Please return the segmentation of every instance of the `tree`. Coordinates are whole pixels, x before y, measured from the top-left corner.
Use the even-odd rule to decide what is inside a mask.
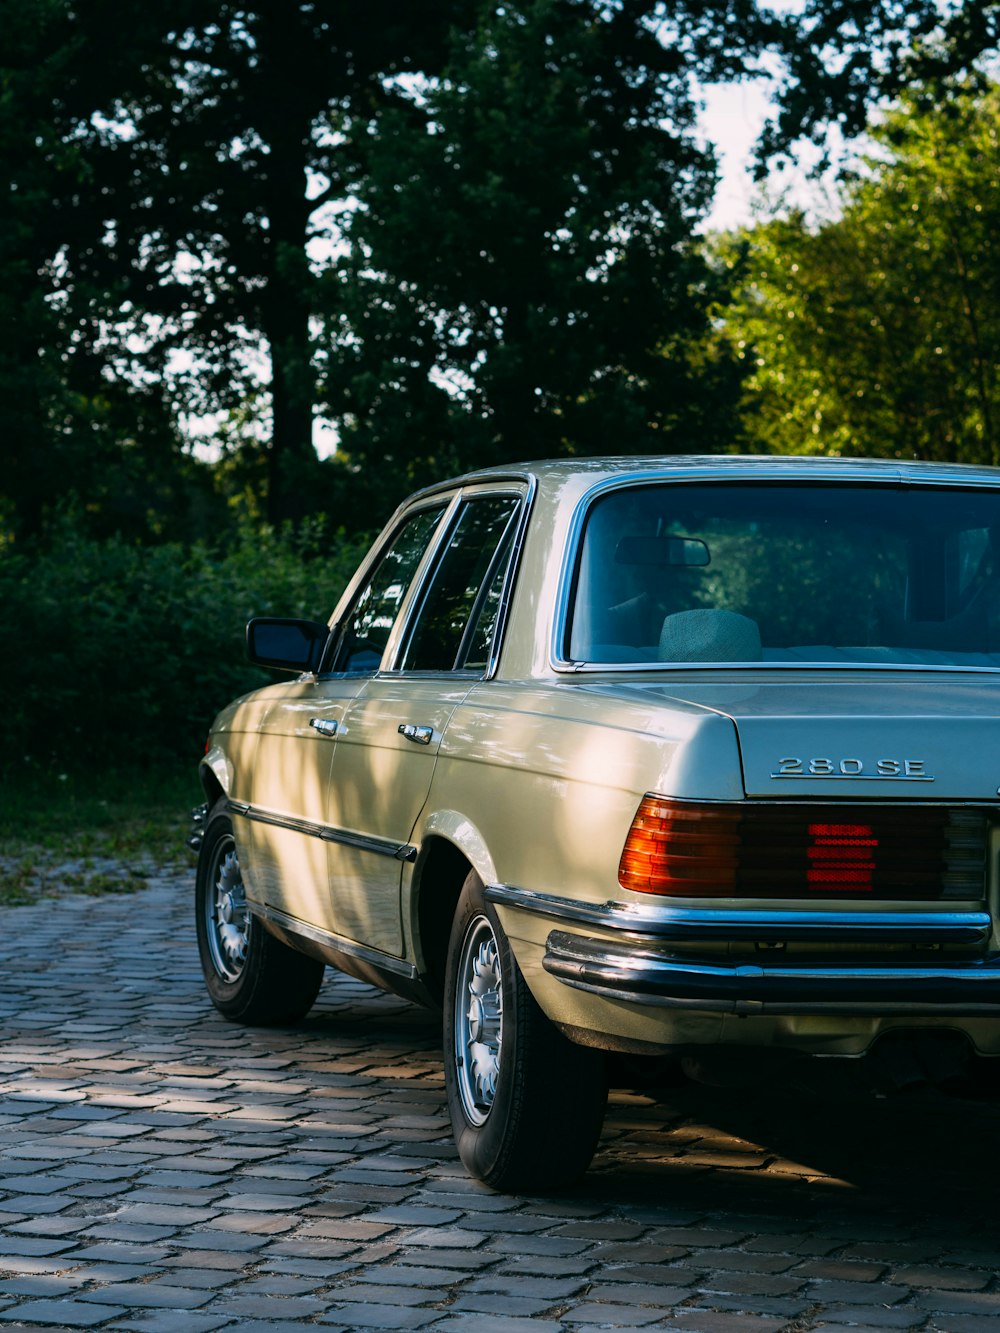
[[[865,132],[873,109],[883,107],[922,85],[937,102],[943,100],[954,79],[984,78],[982,60],[993,61],[1000,43],[1000,2],[994,0],[841,0],[805,0],[785,28],[779,45],[783,65],[776,114],[764,130],[757,166],[761,176],[773,158],[787,154],[789,145],[802,136],[822,140],[827,127],[835,125],[848,140]]]
[[[693,136],[692,78],[741,78],[767,53],[781,53],[788,73],[778,121],[767,142],[773,151],[833,120],[857,130],[877,88],[897,86],[933,57],[940,78],[963,66],[993,35],[987,25],[960,43],[934,0],[853,0],[845,4],[816,0],[797,17],[778,18],[754,3],[593,4],[580,0],[525,0],[483,10],[479,26],[456,43],[441,78],[381,118],[358,144],[357,207],[345,229],[351,250],[328,276],[333,334],[322,381],[328,412],[339,421],[342,461],[371,503],[456,468],[531,453],[728,448],[740,440],[737,399],[742,372],[716,334],[732,272],[705,255],[696,232],[714,187],[714,159]]]
[[[837,118],[850,130],[873,97],[914,77],[910,49],[937,78],[965,67],[996,38],[997,0],[809,0],[800,11],[777,14],[760,0],[528,0],[503,7],[485,0],[372,0],[363,7],[346,0],[177,0],[169,7],[114,0],[26,0],[5,12],[0,51],[0,154],[11,209],[0,225],[0,277],[8,279],[0,374],[26,390],[0,405],[16,457],[3,483],[20,531],[36,528],[59,493],[83,495],[111,525],[125,511],[176,507],[193,477],[183,449],[191,419],[265,405],[258,433],[270,518],[296,517],[329,499],[322,482],[349,469],[318,470],[311,442],[317,379],[356,466],[371,470],[392,441],[392,477],[404,475],[417,433],[437,443],[419,447],[411,471],[422,476],[456,460],[495,457],[531,444],[587,450],[644,434],[660,448],[665,429],[708,437],[733,380],[710,329],[721,276],[699,258],[693,238],[711,188],[711,158],[693,139],[691,79],[745,78],[765,56],[785,63],[774,149]],[[342,224],[350,227],[350,254],[337,251]],[[318,268],[337,270],[321,285]]]
[[[262,0],[249,7],[184,0],[168,8],[108,0],[33,0],[45,17],[44,43],[24,20],[28,58],[11,51],[4,65],[22,67],[8,85],[5,124],[24,123],[28,153],[18,173],[34,198],[49,189],[50,220],[34,247],[21,235],[10,256],[77,323],[75,341],[91,358],[96,382],[163,398],[173,418],[241,407],[269,361],[270,427],[267,445],[270,517],[299,517],[316,457],[311,446],[313,397],[310,244],[323,230],[322,209],[345,195],[340,165],[341,119],[358,105],[366,112],[396,96],[392,75],[432,65],[456,6],[436,0],[374,0],[363,7],[337,0]],[[47,58],[58,76],[33,87],[30,69]],[[67,155],[77,164],[71,179],[59,175]],[[26,456],[33,446],[19,429],[19,449]],[[30,341],[20,338],[20,353],[32,356]],[[38,128],[52,125],[40,142]]]
[[[749,280],[728,318],[729,334],[754,370],[747,386],[750,432],[762,448],[785,452],[868,454],[1000,464],[1000,87],[981,92],[969,90],[938,106],[914,92],[873,130],[875,150],[842,189],[836,219],[811,228],[801,214],[763,225],[749,235]]]
[[[532,0],[486,10],[477,31],[461,35],[441,78],[380,118],[377,127],[358,143],[357,207],[345,229],[350,251],[330,273],[330,302],[336,330],[323,381],[328,410],[339,419],[344,457],[370,484],[392,471],[410,485],[451,468],[508,459],[516,452],[668,451],[731,438],[737,384],[729,362],[710,354],[710,312],[723,293],[693,234],[710,203],[715,183],[715,159],[694,138],[695,109],[684,60],[647,21],[646,5],[600,10],[584,0]]]

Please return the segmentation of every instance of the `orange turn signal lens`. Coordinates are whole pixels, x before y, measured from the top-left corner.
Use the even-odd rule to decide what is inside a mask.
[[[646,795],[635,816],[620,860],[619,881],[623,887],[637,892],[681,896],[730,896],[734,893],[738,860],[740,812],[737,806],[684,803]]]

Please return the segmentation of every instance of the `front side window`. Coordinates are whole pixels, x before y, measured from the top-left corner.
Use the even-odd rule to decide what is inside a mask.
[[[421,510],[406,520],[382,556],[370,578],[357,595],[349,613],[340,628],[331,669],[335,672],[370,673],[378,669],[403,600],[447,506],[443,504]]]
[[[674,484],[638,486],[610,491],[593,504],[585,524],[570,612],[568,658],[583,663],[869,662],[1000,667],[1000,491],[897,486]]]
[[[440,671],[486,669],[510,554],[518,497],[511,495],[473,497],[462,507],[444,554],[432,578],[405,651],[401,666],[407,670]]]

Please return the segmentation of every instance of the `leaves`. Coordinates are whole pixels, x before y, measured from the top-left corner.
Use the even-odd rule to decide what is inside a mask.
[[[520,0],[508,5],[437,0],[211,2],[179,0],[167,7],[120,0],[28,0],[5,11],[0,71],[0,157],[6,204],[0,211],[0,431],[9,452],[0,484],[0,522],[19,537],[41,533],[71,496],[98,532],[122,531],[147,540],[225,523],[225,507],[185,452],[193,422],[232,422],[257,412],[242,474],[256,510],[279,522],[343,504],[351,522],[373,523],[415,482],[520,454],[728,446],[739,436],[734,407],[743,370],[717,334],[729,273],[703,254],[697,234],[715,186],[713,154],[694,135],[695,82],[773,74],[778,111],[764,150],[788,153],[801,134],[820,138],[830,122],[851,134],[883,95],[921,84],[932,102],[998,44],[998,0],[814,0],[775,9],[763,0]],[[320,468],[311,445],[317,406],[338,426],[343,456]],[[214,480],[222,491],[232,482],[229,453]]]
[[[680,447],[707,415],[719,437],[731,435],[735,374],[708,351],[711,308],[722,292],[692,233],[711,200],[715,179],[714,156],[696,143],[689,73],[636,5],[601,11],[578,0],[533,0],[486,12],[477,30],[457,41],[440,78],[407,104],[384,113],[359,147],[358,207],[345,228],[349,252],[328,279],[328,300],[335,332],[322,383],[328,411],[339,420],[344,453],[367,476],[386,458],[412,478],[428,479],[445,464],[464,467],[530,454],[667,451]]]
[[[205,544],[141,546],[116,539],[96,542],[71,521],[63,521],[45,550],[0,554],[0,602],[6,611],[0,626],[0,694],[7,703],[0,719],[0,748],[6,759],[79,768],[99,759],[102,766],[182,756],[197,757],[212,717],[231,697],[268,682],[272,676],[245,661],[244,623],[255,614],[279,614],[324,620],[332,611],[367,543],[313,522],[297,533],[246,528],[221,551]],[[26,671],[29,661],[42,669]]]
[[[839,218],[812,229],[800,215],[766,224],[750,234],[750,278],[728,320],[729,335],[754,370],[746,390],[751,432],[762,448],[779,451],[867,454],[987,463],[1000,463],[1000,179],[996,167],[1000,145],[1000,88],[981,93],[969,89],[936,108],[917,94],[905,99],[873,132],[875,151],[843,188]]]

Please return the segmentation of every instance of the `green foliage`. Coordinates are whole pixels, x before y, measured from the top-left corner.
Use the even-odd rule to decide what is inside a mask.
[[[65,495],[86,496],[95,530],[140,533],[147,509],[175,522],[175,496],[162,494],[164,478],[184,469],[181,447],[185,416],[238,410],[260,381],[262,361],[270,363],[270,440],[265,456],[267,514],[273,522],[313,512],[311,321],[315,284],[306,247],[332,229],[323,207],[346,196],[338,121],[357,101],[367,108],[391,99],[390,75],[432,66],[458,7],[449,0],[373,0],[361,8],[324,0],[293,4],[264,0],[250,6],[190,0],[159,7],[134,0],[28,0],[5,18],[0,70],[0,176],[10,180],[11,222],[0,231],[0,313],[17,312],[4,326],[11,347],[0,346],[0,390],[21,374],[22,397],[0,396],[0,431],[10,443],[13,466],[0,481],[0,501],[19,536],[39,531]]]
[[[188,812],[203,800],[190,756],[171,764],[114,768],[113,757],[105,751],[100,762],[90,762],[84,771],[64,772],[45,764],[18,762],[0,776],[0,906],[15,906],[69,894],[131,893],[145,886],[150,875],[174,866],[181,874],[189,873],[193,863],[184,843],[191,827]]]
[[[265,400],[244,476],[270,522],[322,511],[346,495],[374,503],[453,467],[538,452],[674,446],[671,436],[707,442],[730,433],[734,367],[709,330],[725,284],[699,254],[694,235],[713,188],[713,165],[692,134],[692,81],[734,80],[779,67],[780,117],[768,144],[776,150],[834,120],[855,131],[873,101],[915,74],[948,77],[997,45],[997,0],[818,0],[776,8],[760,0],[525,0],[504,7],[482,0],[372,0],[360,7],[329,0],[176,0],[168,6],[126,0],[24,0],[5,6],[0,73],[0,435],[5,445],[0,522],[20,538],[44,531],[68,496],[83,502],[92,533],[187,537],[213,507],[211,489],[183,452],[189,421],[221,414],[235,419],[255,395]],[[349,460],[320,469],[310,445],[316,401],[341,425]],[[351,229],[351,254],[339,247],[342,225]]]
[[[692,234],[711,201],[716,174],[713,154],[696,143],[689,66],[649,22],[647,6],[595,6],[587,0],[527,0],[484,10],[475,32],[458,34],[442,77],[408,103],[383,112],[369,135],[356,140],[358,205],[345,229],[351,250],[330,274],[329,299],[336,332],[323,383],[328,411],[340,421],[343,451],[366,479],[392,471],[413,483],[456,468],[515,457],[616,451],[669,452],[697,437],[703,448],[732,437],[737,379],[731,360],[709,353],[711,311],[725,293]]]
[[[5,465],[0,481],[0,519],[21,536],[39,533],[61,496],[85,496],[97,529],[143,531],[150,511],[173,518],[185,505],[177,496],[192,479],[181,452],[182,440],[162,378],[150,368],[139,376],[115,334],[130,308],[126,274],[109,259],[115,230],[112,182],[98,171],[97,143],[105,133],[101,116],[122,95],[125,71],[152,60],[158,34],[146,15],[132,13],[123,23],[102,0],[71,10],[64,0],[31,0],[5,9],[0,64],[0,174],[4,181],[4,206],[0,211],[0,432],[5,444]]]
[[[877,150],[843,188],[837,219],[812,228],[801,215],[764,224],[742,240],[749,245],[746,286],[727,318],[729,335],[753,367],[747,386],[747,432],[761,449],[787,453],[869,454],[996,464],[1000,459],[1000,88],[964,91],[940,106],[918,95],[907,99],[872,132]]]
[[[773,153],[788,155],[789,145],[802,135],[821,140],[824,127],[834,122],[848,138],[866,132],[872,111],[924,84],[939,103],[946,97],[951,81],[961,77],[980,77],[980,62],[994,62],[1000,38],[1000,2],[991,0],[802,0],[786,18],[786,28],[779,43],[786,65],[786,79],[776,118],[764,129],[762,162]]]
[[[36,769],[76,772],[94,768],[139,766],[177,756],[196,761],[213,714],[233,697],[272,678],[245,661],[244,622],[257,613],[326,619],[359,560],[360,543],[311,523],[296,534],[244,530],[220,553],[203,544],[140,546],[116,538],[102,542],[81,534],[77,525],[64,522],[46,547],[26,553],[0,551],[0,700],[0,748],[11,772]]]

